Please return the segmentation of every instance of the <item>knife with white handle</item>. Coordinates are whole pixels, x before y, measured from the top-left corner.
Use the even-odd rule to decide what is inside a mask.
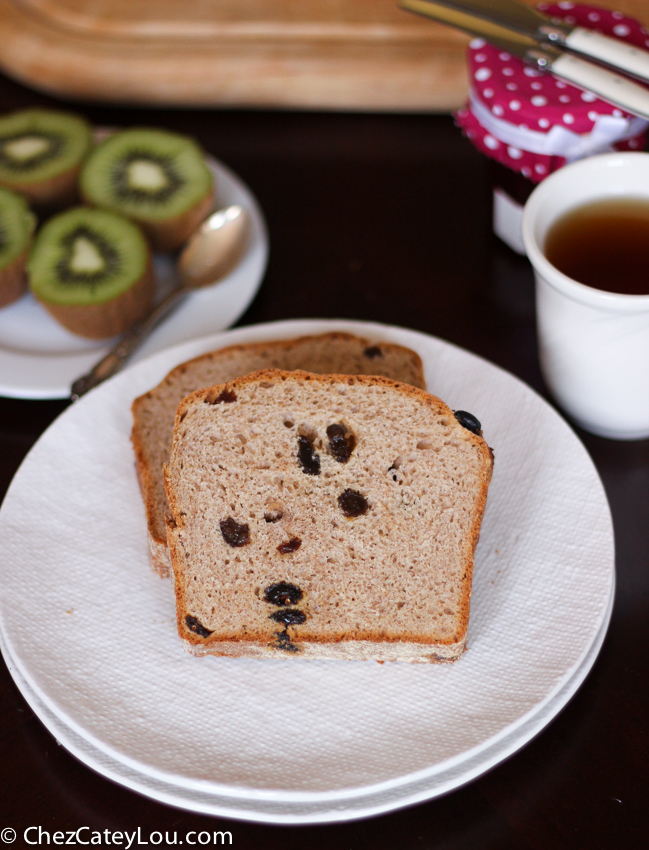
[[[399,5],[403,8],[460,29],[472,35],[483,38],[503,50],[522,59],[538,71],[547,72],[594,94],[606,101],[624,110],[649,120],[649,91],[628,78],[615,73],[601,66],[564,52],[550,44],[539,45],[538,40],[495,22],[459,9],[451,8],[446,1],[436,2],[429,0],[399,0]]]
[[[434,0],[435,5],[440,5],[481,18],[530,38],[542,46],[551,45],[563,51],[573,52],[649,83],[649,52],[622,41],[585,28],[553,20],[535,9],[515,0]]]
[[[579,27],[575,27],[565,40],[564,44],[568,49],[581,55],[591,57],[638,79],[644,81],[649,81],[649,52],[596,32]]]
[[[567,54],[561,54],[557,57],[553,58],[547,69],[556,76],[579,87],[594,93],[603,100],[620,107],[626,111],[649,120],[649,91],[623,76],[616,74],[583,59]]]

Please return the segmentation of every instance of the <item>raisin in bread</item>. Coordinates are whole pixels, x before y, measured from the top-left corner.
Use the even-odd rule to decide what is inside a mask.
[[[492,468],[491,452],[470,416],[455,414],[439,399],[411,386],[380,377],[328,375],[266,370],[190,395],[178,407],[165,483],[171,512],[168,535],[175,584],[178,632],[191,654],[263,657],[294,655],[304,658],[455,661],[465,648],[474,556]]]
[[[164,577],[169,575],[170,561],[166,537],[165,516],[168,511],[161,468],[168,459],[175,413],[179,402],[190,393],[198,389],[227,381],[260,369],[273,367],[287,370],[302,369],[310,372],[382,375],[426,389],[420,356],[408,348],[384,342],[376,343],[347,333],[329,333],[288,340],[238,345],[211,352],[184,363],[173,369],[159,385],[135,400],[132,407],[133,421],[132,437],[140,486],[147,513],[149,557],[153,569]]]

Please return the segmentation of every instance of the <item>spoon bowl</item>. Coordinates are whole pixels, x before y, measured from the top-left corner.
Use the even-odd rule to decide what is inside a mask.
[[[233,205],[211,214],[190,238],[179,256],[177,266],[182,288],[196,288],[210,285],[219,281],[238,265],[245,251],[250,230],[249,217],[245,209],[238,205]]]

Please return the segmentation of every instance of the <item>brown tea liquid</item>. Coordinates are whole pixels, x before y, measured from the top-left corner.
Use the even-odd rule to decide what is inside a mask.
[[[649,201],[627,198],[590,203],[571,211],[555,222],[546,237],[544,251],[546,257],[553,266],[574,280],[594,288],[615,293],[642,295],[649,294]]]

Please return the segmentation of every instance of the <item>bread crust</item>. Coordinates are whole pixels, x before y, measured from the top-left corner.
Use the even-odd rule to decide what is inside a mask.
[[[474,555],[479,537],[493,465],[493,453],[481,435],[463,429],[462,439],[473,444],[480,454],[482,462],[479,491],[476,495],[472,523],[465,543],[464,558],[463,592],[457,616],[457,626],[453,635],[446,638],[403,632],[396,634],[384,629],[374,636],[362,633],[352,628],[328,634],[326,640],[316,636],[305,638],[304,632],[291,625],[286,626],[287,645],[279,647],[273,635],[249,629],[245,635],[234,640],[212,633],[202,637],[191,630],[186,623],[188,611],[180,537],[185,515],[176,497],[168,468],[164,469],[165,486],[171,514],[167,522],[167,533],[175,585],[178,633],[186,649],[196,655],[210,654],[243,657],[280,657],[285,654],[276,649],[287,649],[303,657],[420,661],[453,661],[460,657],[465,648],[469,617]],[[258,371],[226,383],[193,392],[179,404],[176,414],[171,455],[172,459],[185,417],[196,403],[213,402],[231,393],[236,397],[247,385],[271,384],[288,380],[318,383],[335,388],[342,384],[385,387],[410,397],[455,422],[453,411],[441,400],[418,388],[383,377],[371,376],[321,375],[300,371],[292,372],[268,369]]]
[[[411,383],[422,389],[426,387],[421,358],[412,350],[398,344],[371,340],[344,332],[331,332],[323,334],[302,336],[296,338],[235,345],[205,353],[178,365],[154,388],[134,400],[132,407],[133,424],[131,438],[136,460],[136,469],[147,516],[148,546],[150,563],[155,572],[164,578],[171,575],[171,562],[167,545],[167,532],[163,517],[159,510],[159,479],[155,473],[155,462],[151,452],[146,419],[146,411],[160,395],[167,391],[186,373],[192,373],[204,365],[212,363],[220,364],[228,360],[234,361],[241,355],[256,357],[268,352],[270,356],[279,358],[294,350],[302,348],[306,351],[311,345],[354,346],[361,351],[380,348],[383,360],[399,355],[407,365]],[[378,358],[369,360],[371,364],[381,365]],[[195,385],[191,391],[201,389]],[[165,460],[169,457],[166,449]]]
[[[332,660],[375,661],[382,663],[386,661],[399,661],[405,663],[451,663],[459,659],[466,650],[465,638],[453,644],[424,643],[402,639],[378,643],[374,641],[345,639],[337,641],[312,641],[299,643],[299,657],[307,659]],[[183,647],[189,654],[199,657],[214,655],[221,657],[273,658],[284,657],[271,642],[253,641],[218,641],[218,651],[214,651],[214,646],[201,646],[182,638]]]

